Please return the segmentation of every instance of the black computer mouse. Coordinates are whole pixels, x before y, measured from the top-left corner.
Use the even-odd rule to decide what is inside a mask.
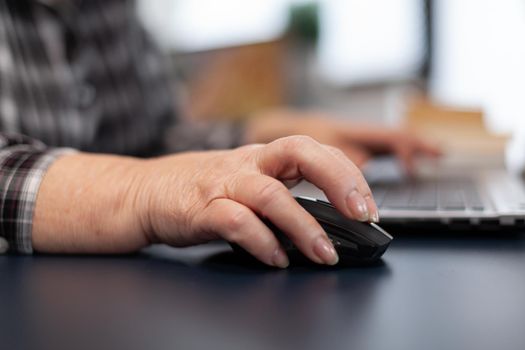
[[[356,221],[346,218],[336,210],[334,206],[325,201],[304,197],[296,197],[297,202],[309,212],[320,224],[327,234],[339,256],[339,265],[356,265],[369,264],[379,260],[388,247],[393,238],[390,234],[376,224]],[[290,259],[290,264],[299,263],[303,263],[308,260],[299,250],[286,235],[270,222],[266,220],[264,221],[274,233],[282,245]],[[236,245],[232,245],[235,251],[246,254],[244,250]]]

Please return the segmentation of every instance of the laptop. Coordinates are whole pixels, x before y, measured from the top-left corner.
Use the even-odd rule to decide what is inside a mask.
[[[444,227],[463,230],[492,230],[513,229],[525,227],[525,182],[522,176],[512,174],[506,171],[503,165],[497,166],[487,159],[456,161],[452,162],[445,160],[420,165],[418,175],[412,178],[406,177],[396,159],[390,158],[381,158],[372,161],[362,170],[371,188],[380,212],[381,226],[409,229],[433,228],[440,229]],[[292,194],[326,200],[325,195],[311,184],[304,182],[292,190]]]

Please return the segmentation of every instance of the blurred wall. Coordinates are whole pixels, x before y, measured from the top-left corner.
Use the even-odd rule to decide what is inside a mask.
[[[278,48],[262,48],[252,44],[278,42],[282,39],[288,24],[290,6],[315,2],[306,0],[275,0],[255,1],[233,0],[139,0],[139,11],[153,33],[167,50],[184,55],[175,57],[177,62],[183,56],[185,61],[197,60],[201,63],[182,73],[188,78],[191,109],[195,115],[215,117],[230,113],[235,116],[260,108],[282,103],[323,107],[353,118],[395,123],[403,113],[406,100],[426,91],[419,75],[425,45],[423,0],[319,0],[320,40],[316,47],[306,48],[289,40]],[[525,129],[525,105],[522,101],[525,88],[525,0],[429,0],[433,5],[433,50],[429,96],[442,104],[485,111],[487,124],[493,130],[499,132]],[[208,77],[213,77],[214,82],[204,82]],[[250,49],[242,49],[242,45],[249,45]]]

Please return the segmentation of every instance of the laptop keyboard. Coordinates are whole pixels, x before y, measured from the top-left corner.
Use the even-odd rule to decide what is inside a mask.
[[[441,180],[428,180],[403,183],[397,183],[379,184],[372,186],[372,190],[379,209],[414,210],[418,210],[433,211],[437,210],[458,211],[472,210],[481,211],[485,209],[480,195],[473,180],[469,179],[454,180],[446,179]]]

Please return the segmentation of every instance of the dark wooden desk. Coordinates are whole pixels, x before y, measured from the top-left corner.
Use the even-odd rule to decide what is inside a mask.
[[[179,250],[162,247],[153,248],[137,255],[116,257],[12,256],[0,257],[0,348],[5,349],[272,349],[400,349],[404,350],[459,349],[525,349],[525,238],[414,238],[396,238],[384,259],[384,264],[369,268],[315,269],[303,267],[280,271],[240,265],[228,252],[228,246],[219,244]]]

